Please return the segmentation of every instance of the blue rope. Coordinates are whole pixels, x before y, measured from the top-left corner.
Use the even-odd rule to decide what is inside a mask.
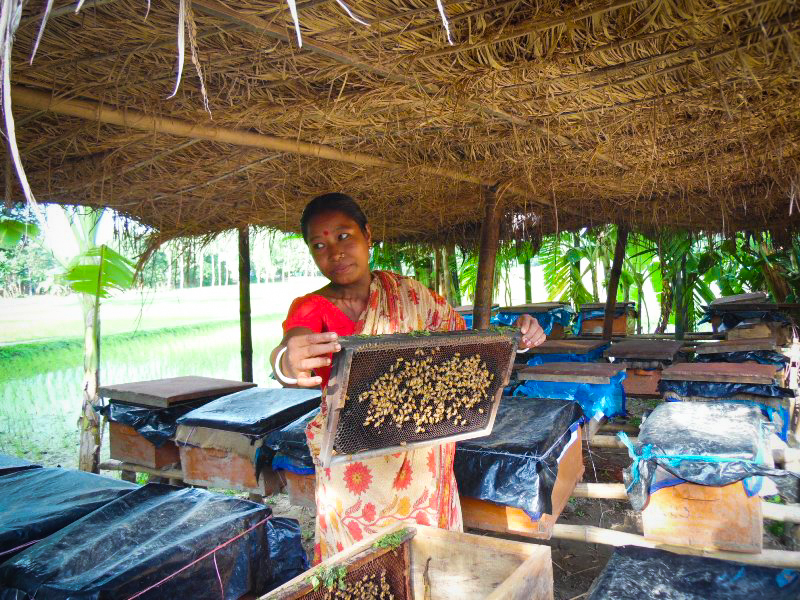
[[[760,466],[762,463],[740,458],[682,454],[674,455],[654,454],[652,444],[647,444],[642,447],[640,453],[637,453],[632,443],[627,435],[623,432],[619,432],[618,436],[627,449],[630,457],[633,461],[632,468],[632,480],[630,485],[626,489],[629,493],[633,487],[640,479],[640,462],[657,459],[666,460],[670,466],[677,467],[682,462],[687,460],[694,461],[712,463],[729,463],[733,462],[749,464]]]

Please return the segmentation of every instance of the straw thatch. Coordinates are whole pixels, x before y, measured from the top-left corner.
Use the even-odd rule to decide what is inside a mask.
[[[380,239],[430,240],[472,235],[482,219],[480,186],[497,184],[510,222],[506,237],[614,222],[645,228],[672,226],[727,232],[744,229],[797,229],[800,218],[798,157],[800,150],[800,7],[789,1],[664,0],[559,2],[548,0],[480,0],[444,3],[454,44],[449,46],[435,0],[351,0],[347,5],[371,26],[358,25],[334,0],[297,2],[304,46],[298,49],[288,5],[277,0],[187,0],[186,61],[178,93],[171,99],[177,68],[178,2],[154,2],[145,20],[146,1],[89,0],[77,16],[57,0],[32,65],[28,62],[40,22],[40,3],[30,3],[16,35],[12,76],[14,112],[23,164],[39,201],[110,206],[158,229],[164,237],[218,231],[248,223],[295,230],[302,205],[317,192],[346,191],[362,202]],[[199,69],[207,90],[210,114],[205,110]]]

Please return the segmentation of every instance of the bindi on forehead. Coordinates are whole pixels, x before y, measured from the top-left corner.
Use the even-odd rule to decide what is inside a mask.
[[[327,236],[329,235],[329,231],[328,230],[324,230],[323,233],[326,237]]]

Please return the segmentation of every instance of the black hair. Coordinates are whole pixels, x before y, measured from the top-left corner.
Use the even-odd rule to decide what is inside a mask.
[[[306,206],[303,211],[300,222],[302,234],[305,241],[308,242],[308,230],[309,224],[312,218],[319,214],[331,212],[339,212],[344,214],[356,222],[361,230],[366,235],[367,218],[358,204],[348,195],[341,193],[328,193],[313,198]]]

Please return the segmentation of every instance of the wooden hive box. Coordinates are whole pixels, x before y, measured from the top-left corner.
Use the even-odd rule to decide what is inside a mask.
[[[529,314],[536,318],[541,315],[557,309],[569,308],[570,304],[562,302],[544,302],[540,303],[530,303],[499,308],[499,315],[501,323],[505,325],[512,325],[513,323],[506,319],[514,319],[514,323],[518,317],[524,314]],[[548,340],[560,340],[564,338],[564,325],[559,322],[553,322],[550,331],[547,335]]]
[[[658,389],[663,367],[679,360],[679,352],[684,346],[683,342],[674,340],[636,339],[617,342],[604,352],[605,357],[614,359],[614,364],[626,366],[626,377],[622,384],[627,396],[650,398],[659,398],[661,395]]]
[[[519,535],[539,539],[550,539],[554,525],[567,503],[577,483],[581,481],[585,470],[583,462],[581,429],[577,430],[577,438],[567,450],[559,464],[558,473],[551,497],[553,509],[551,514],[543,514],[536,522],[521,509],[503,505],[476,498],[460,496],[464,526],[470,528]]]
[[[312,509],[316,509],[315,498],[315,474],[301,475],[285,470],[282,473],[286,481],[286,492],[289,497],[289,502],[293,505]]]
[[[179,377],[103,386],[98,389],[98,395],[107,398],[112,402],[135,406],[159,411],[190,404],[195,407],[223,396],[254,387],[253,383],[197,376]],[[178,463],[180,459],[178,448],[172,441],[168,441],[157,447],[143,436],[133,427],[110,419],[109,426],[110,458],[129,463],[159,469]]]
[[[725,486],[717,487],[685,483],[652,492],[648,504],[641,514],[645,538],[669,544],[715,551],[729,551],[747,553],[760,553],[762,549],[763,526],[761,500],[758,495],[747,497],[743,483],[739,481]]]
[[[612,324],[612,335],[616,337],[623,337],[635,333],[636,323],[636,312],[634,303],[631,302],[627,303],[617,303],[615,309],[615,315]],[[583,336],[594,336],[603,335],[604,317],[593,317],[582,320],[579,334]],[[605,303],[588,303],[580,306],[581,313],[605,309]]]
[[[283,427],[317,407],[320,401],[320,392],[316,390],[257,388],[222,398],[180,418],[176,442],[179,448],[184,482],[191,484],[243,491],[263,496],[271,495],[283,488],[285,479],[282,474],[273,470],[267,458],[271,455],[264,443],[267,434]],[[260,459],[265,463],[258,465]]]
[[[458,599],[481,600],[553,600],[553,585],[551,553],[550,547],[444,530],[418,525],[408,528],[398,524],[363,540],[339,553],[266,595],[261,600],[316,600],[328,597],[322,584],[316,591],[312,584],[325,578],[326,574],[342,572],[345,590],[355,588],[354,582],[386,569],[389,573],[391,592],[395,600],[445,600]]]

